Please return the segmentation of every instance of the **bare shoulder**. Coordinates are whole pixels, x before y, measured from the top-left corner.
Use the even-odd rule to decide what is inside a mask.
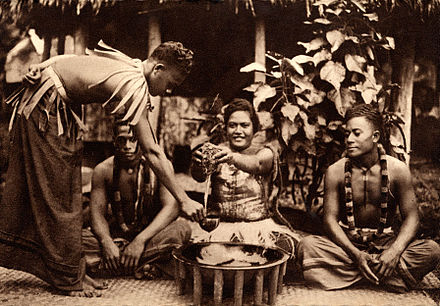
[[[396,158],[389,155],[386,156],[387,161],[387,165],[389,174],[391,178],[402,179],[409,179],[411,178],[411,174],[410,169],[406,163]]]
[[[103,180],[108,181],[112,179],[113,175],[114,156],[111,156],[97,165],[94,169],[93,174],[93,179],[96,180]]]
[[[326,171],[326,177],[327,179],[331,179],[333,181],[341,181],[344,179],[345,175],[344,176],[345,168],[346,158],[342,158],[337,161],[329,166]]]

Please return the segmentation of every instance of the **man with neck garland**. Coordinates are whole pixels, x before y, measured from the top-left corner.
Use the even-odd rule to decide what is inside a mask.
[[[90,209],[91,216],[92,232],[87,229],[83,230],[83,242],[86,255],[87,269],[92,274],[99,274],[107,276],[131,274],[138,278],[152,278],[159,275],[160,271],[171,272],[166,268],[170,263],[170,254],[172,249],[188,242],[191,235],[191,230],[187,222],[180,220],[175,220],[180,212],[177,202],[167,189],[163,186],[156,188],[150,171],[139,151],[137,141],[131,128],[127,124],[119,123],[115,125],[115,136],[114,140],[115,154],[96,166],[93,173]]]
[[[402,292],[412,288],[428,273],[436,267],[440,259],[440,247],[432,240],[415,240],[419,224],[418,210],[411,180],[411,173],[406,164],[386,154],[380,142],[382,135],[382,120],[380,112],[370,105],[360,104],[353,107],[346,112],[346,136],[347,156],[339,160],[328,168],[325,177],[324,214],[324,224],[328,237],[308,236],[301,241],[298,250],[298,256],[305,280],[328,290],[345,288],[362,280],[367,280],[374,284],[383,286],[389,290]],[[399,218],[398,210],[402,216],[400,230],[395,227]]]

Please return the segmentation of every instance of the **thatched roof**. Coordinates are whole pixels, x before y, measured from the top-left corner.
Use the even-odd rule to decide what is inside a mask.
[[[14,16],[19,16],[24,13],[28,12],[34,8],[56,8],[62,11],[75,9],[74,10],[78,16],[87,11],[87,13],[91,10],[96,16],[102,8],[114,6],[114,5],[136,7],[143,11],[155,10],[163,8],[168,8],[184,4],[186,2],[194,4],[195,3],[208,6],[211,5],[224,4],[228,5],[238,13],[240,9],[245,8],[255,14],[255,3],[269,3],[274,6],[281,8],[299,2],[310,2],[313,0],[190,0],[116,0],[10,0],[9,5],[9,11]]]

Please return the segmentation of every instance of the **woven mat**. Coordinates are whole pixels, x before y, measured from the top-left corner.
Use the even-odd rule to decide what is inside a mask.
[[[0,268],[0,305],[33,305],[67,305],[71,306],[118,305],[190,305],[192,301],[191,291],[183,296],[176,295],[176,288],[172,280],[160,280],[150,281],[127,278],[109,279],[109,289],[102,291],[102,296],[98,298],[80,298],[57,295],[46,283],[31,275],[23,272]],[[277,298],[277,305],[406,305],[437,305],[424,290],[416,290],[403,294],[391,293],[371,287],[355,288],[333,291],[325,291],[309,287],[301,283],[285,285],[281,294]],[[440,288],[440,282],[434,274],[430,272],[421,284],[421,289],[429,289]],[[245,293],[243,304],[252,303],[252,293]],[[205,294],[203,304],[210,304],[211,297]],[[232,298],[224,298],[224,305],[232,304]]]

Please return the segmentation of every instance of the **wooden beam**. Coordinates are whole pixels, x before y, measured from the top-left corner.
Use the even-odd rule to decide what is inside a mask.
[[[399,84],[400,88],[393,91],[392,100],[392,104],[390,110],[400,113],[403,117],[405,123],[403,128],[406,140],[407,148],[405,156],[405,162],[409,165],[409,154],[411,151],[411,130],[412,108],[413,89],[415,72],[415,48],[416,44],[414,35],[406,35],[397,40],[396,49],[393,55],[393,83]],[[392,131],[392,134],[397,137],[401,136],[396,131]]]
[[[86,25],[80,24],[74,33],[74,54],[78,55],[82,55],[85,54],[86,46],[87,48],[88,31]]]
[[[266,50],[265,29],[265,23],[263,17],[257,17],[255,20],[255,62],[265,67],[266,58],[265,57]],[[255,72],[254,79],[255,82],[265,82],[266,78],[265,73],[259,72]]]
[[[42,61],[44,61],[50,58],[50,53],[52,42],[52,37],[51,39],[50,35],[46,34],[44,37],[44,44],[42,57]]]

